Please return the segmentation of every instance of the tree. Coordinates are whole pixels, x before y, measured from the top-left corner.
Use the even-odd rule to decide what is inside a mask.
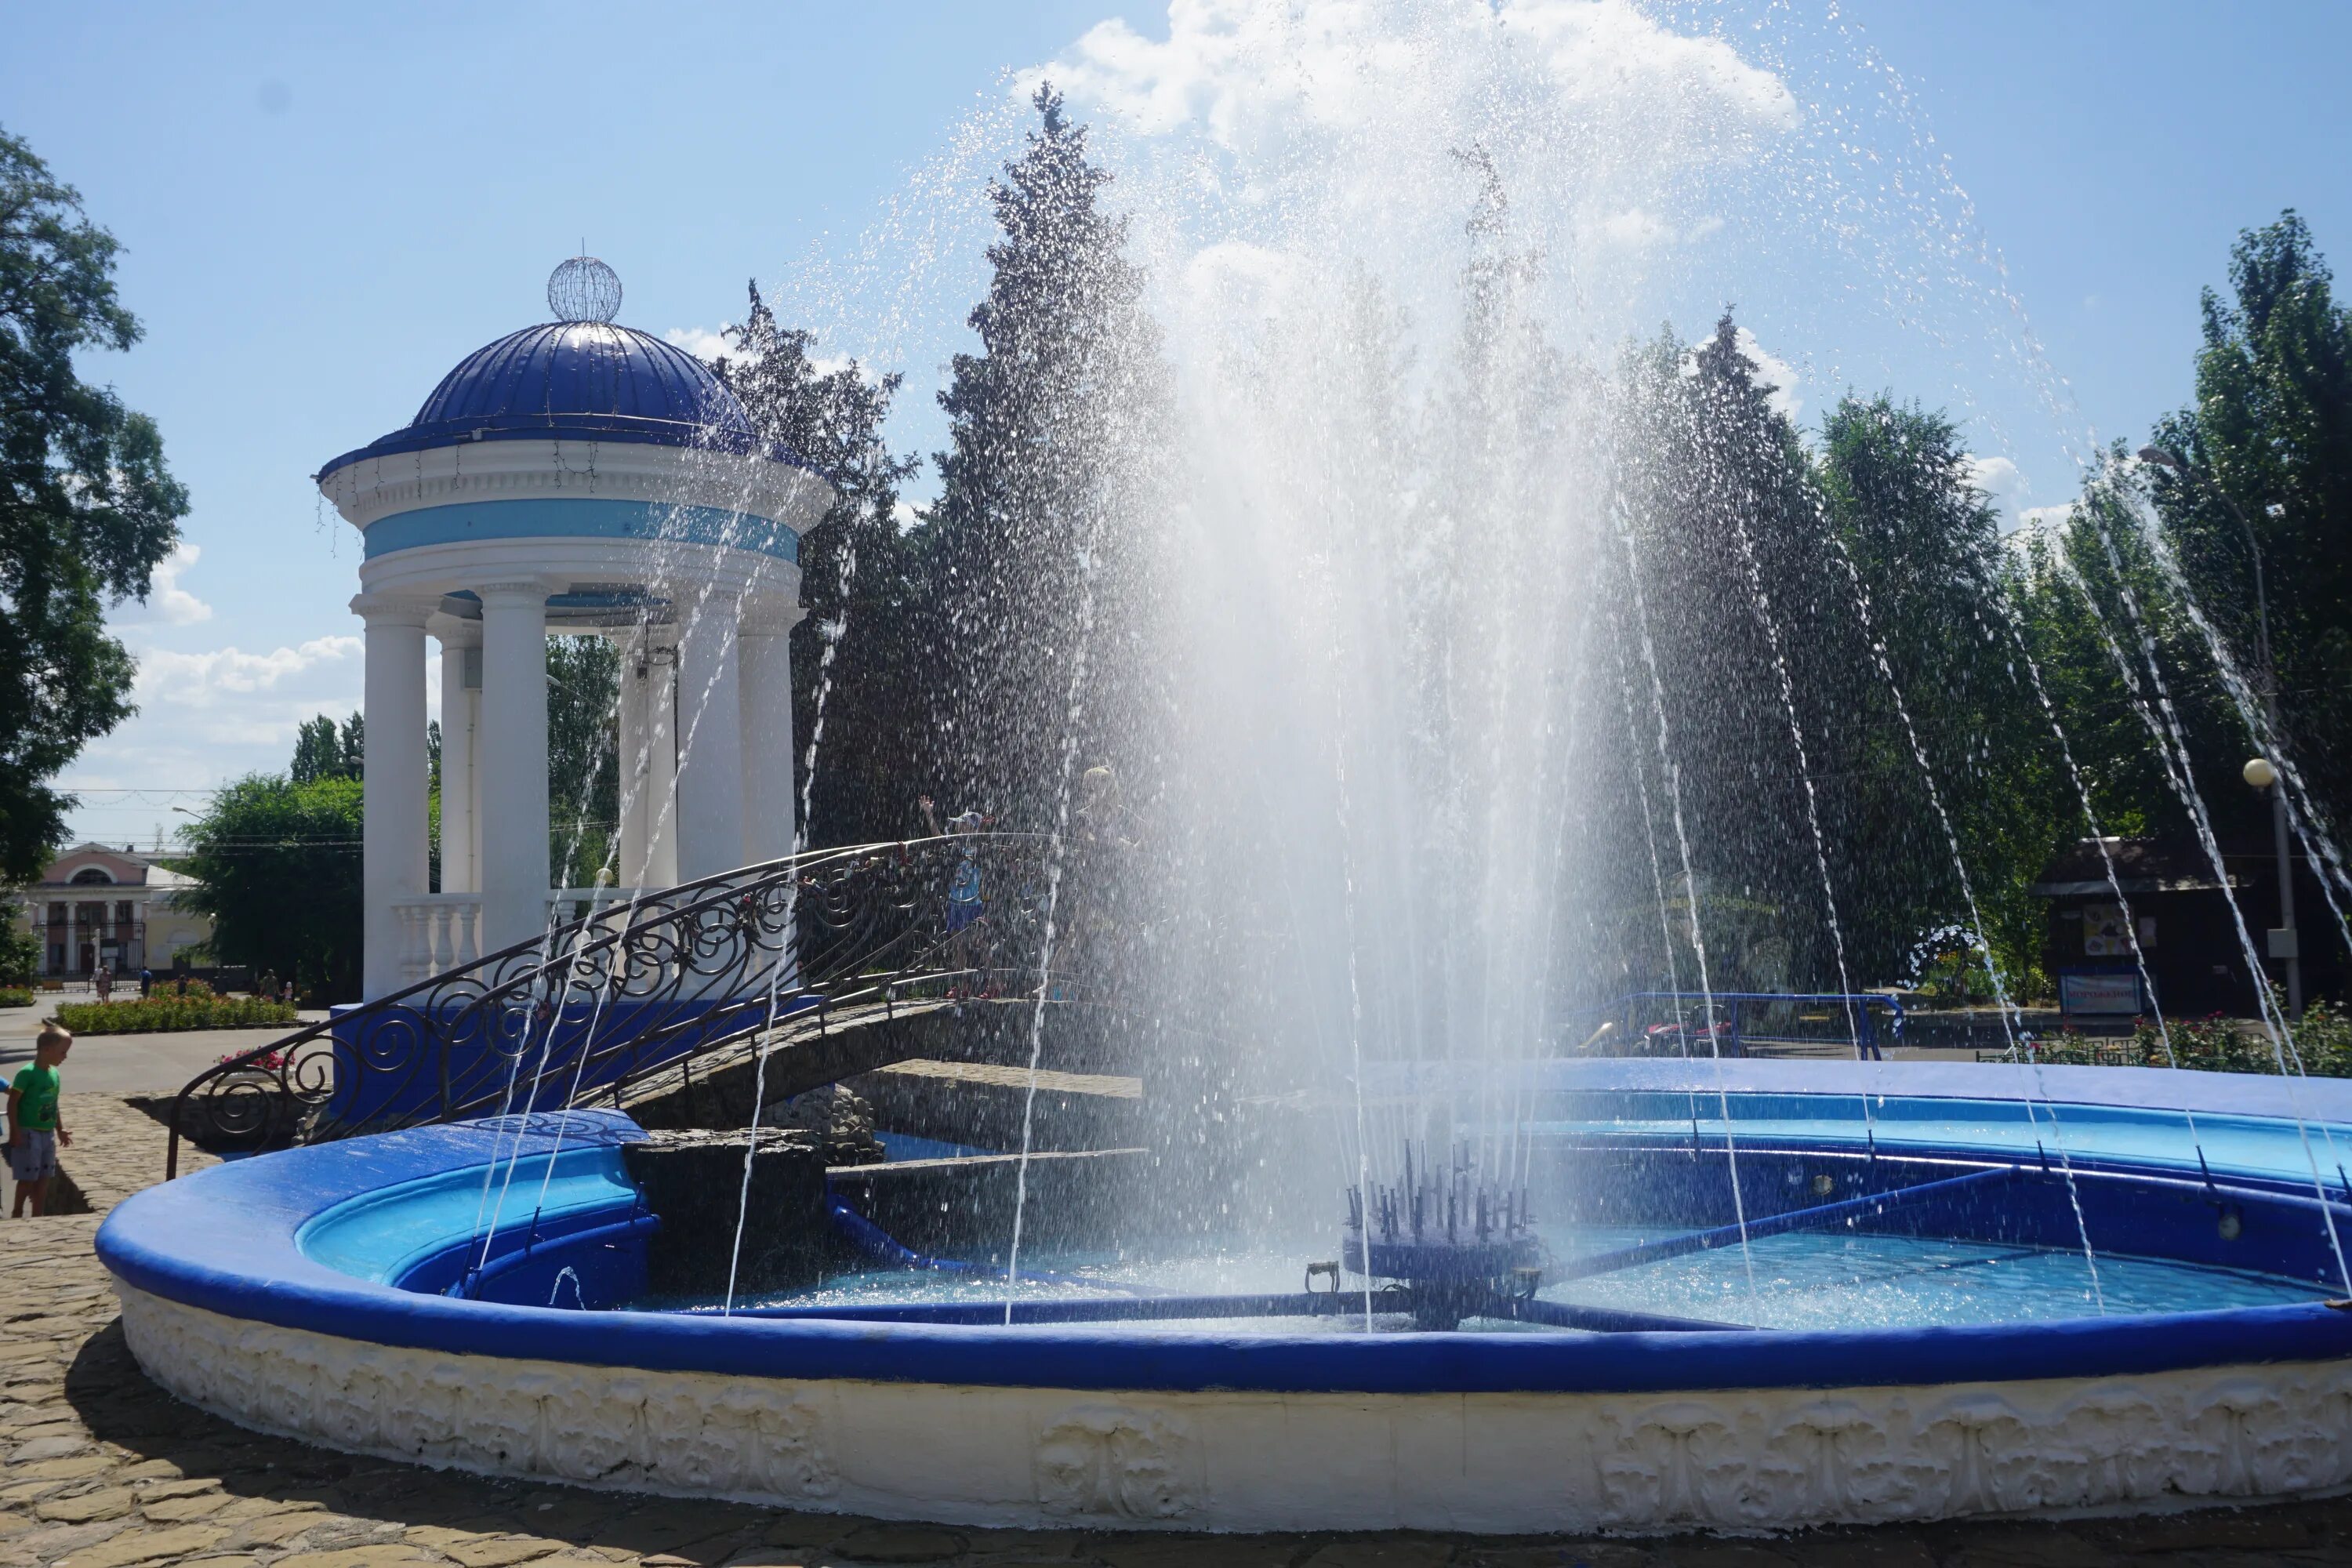
[[[1627,910],[1655,904],[1659,881],[1707,941],[1710,981],[1756,989],[1837,986],[1840,975],[1812,827],[1813,813],[1836,802],[1823,785],[1843,775],[1839,719],[1859,647],[1848,593],[1832,555],[1811,459],[1727,310],[1706,342],[1688,348],[1670,332],[1633,357],[1622,451],[1632,530],[1628,569],[1641,574],[1641,622],[1619,635],[1649,637],[1623,656],[1634,710],[1631,736],[1660,815],[1678,803],[1690,860],[1685,877],[1678,840],[1614,886]],[[1698,977],[1694,948],[1652,963],[1645,975],[1695,984]],[[1671,795],[1657,762],[1657,729],[1664,721],[1674,762]],[[1632,924],[1650,949],[1664,939],[1655,911]],[[1648,854],[1652,835],[1634,820],[1617,837]],[[1843,913],[1856,889],[1834,865],[1832,883]],[[1808,801],[1807,776],[1822,799]]]
[[[32,931],[16,921],[12,917],[0,923],[0,986],[29,986],[37,977],[41,961],[40,942]]]
[[[89,742],[131,714],[131,656],[103,626],[107,605],[147,595],[153,568],[173,550],[188,498],[165,467],[160,436],[150,418],[126,408],[112,390],[80,380],[74,355],[93,349],[128,350],[142,334],[135,318],[118,301],[112,275],[119,243],[84,216],[78,193],[57,181],[26,143],[0,131],[0,879],[33,879],[65,836],[64,814],[74,803],[47,784]]]
[[[343,776],[342,753],[335,721],[322,713],[301,722],[298,729],[296,744],[289,776],[297,784],[311,783],[322,778]]]
[[[799,543],[804,618],[792,630],[796,801],[806,787],[812,747],[823,742],[805,829],[808,842],[820,846],[899,837],[914,819],[924,774],[920,597],[914,552],[898,527],[898,487],[920,468],[915,455],[892,453],[882,431],[902,379],[896,374],[870,378],[856,362],[821,372],[810,357],[813,333],[780,325],[753,282],[746,322],[728,334],[735,353],[718,361],[717,372],[744,405],[761,437],[794,454],[834,488],[835,503]]]
[[[1865,676],[1850,689],[1837,845],[1850,860],[1850,917],[1877,973],[1899,973],[1901,951],[1933,931],[1971,925],[1970,900],[2015,1000],[2039,986],[2044,910],[2026,890],[2059,844],[2084,832],[2080,809],[2009,620],[2011,564],[2000,545],[1998,513],[1971,479],[1969,456],[1948,416],[1884,396],[1843,398],[1824,422],[1820,471],[1829,515],[1865,599],[1871,650],[1857,661]]]
[[[364,722],[362,715],[355,711],[340,727],[330,716],[320,714],[299,724],[295,749],[288,775],[294,784],[306,784],[327,778],[362,778],[364,773]],[[428,742],[437,731],[428,725]]]
[[[1166,425],[1155,416],[1160,379],[1157,338],[1140,306],[1141,274],[1124,258],[1125,221],[1103,211],[1097,199],[1111,174],[1087,159],[1085,129],[1064,117],[1062,98],[1045,85],[1033,98],[1042,122],[990,194],[1002,237],[989,247],[992,284],[968,319],[982,352],[957,355],[940,403],[950,417],[950,447],[937,456],[943,490],[924,541],[939,793],[957,808],[983,808],[1012,827],[1049,827],[1074,757],[1122,762],[1132,806],[1145,753],[1133,725],[1157,706],[1144,692],[1150,662],[1131,657],[1135,643],[1094,635],[1094,626],[1139,629],[1150,606],[1139,548],[1148,530],[1118,528],[1146,489],[1139,466]]]
[[[362,783],[353,778],[331,775],[299,784],[279,774],[253,774],[219,792],[208,812],[182,832],[190,851],[183,865],[196,885],[181,895],[184,905],[212,919],[211,950],[217,960],[292,976],[302,994],[336,1001],[356,999],[360,991],[362,927]]]
[[[619,816],[617,718],[621,655],[618,645],[600,636],[558,636],[548,642],[550,864],[553,886],[593,886],[599,871],[607,868]]]
[[[2191,474],[2159,471],[2151,477],[2159,517],[2195,595],[2250,685],[2261,688],[2252,543],[2260,552],[2286,745],[2326,815],[2339,825],[2352,810],[2352,311],[2332,299],[2331,275],[2303,219],[2290,208],[2274,224],[2242,232],[2231,256],[2229,299],[2206,289],[2194,405],[2158,423],[2156,442],[2187,459]]]

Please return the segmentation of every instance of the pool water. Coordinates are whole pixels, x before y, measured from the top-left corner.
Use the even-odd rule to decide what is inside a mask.
[[[1744,1254],[1735,1246],[1547,1285],[1538,1294],[1549,1301],[1779,1329],[1867,1329],[2035,1321],[2289,1304],[2312,1300],[2324,1292],[2300,1281],[2158,1259],[2101,1255],[2095,1277],[2080,1251],[1861,1232],[1791,1232],[1756,1239]],[[1298,1292],[1307,1260],[1333,1256],[1331,1237],[1187,1257],[1024,1253],[1023,1276],[1008,1285],[1001,1260],[976,1259],[971,1272],[925,1272],[883,1268],[844,1273],[803,1289],[738,1300],[735,1306],[808,1308],[1083,1300],[1140,1294],[1215,1295]],[[1349,1278],[1347,1311],[1328,1317],[1129,1321],[1121,1331],[1362,1331],[1360,1279]],[[1550,1257],[1562,1260],[1665,1237],[1672,1230],[1578,1225],[1538,1228]],[[641,1310],[697,1310],[716,1302],[664,1300],[633,1303]],[[1557,1331],[1524,1324],[1474,1319],[1465,1328]],[[1411,1319],[1376,1312],[1374,1329],[1409,1330]]]
[[[1784,1329],[1892,1328],[2050,1321],[2104,1315],[2140,1315],[2309,1302],[2326,1293],[2300,1281],[2166,1260],[2106,1255],[2096,1258],[2096,1278],[2082,1252],[1905,1236],[1842,1231],[1786,1233],[1755,1239],[1744,1258],[1737,1246],[1545,1286],[1538,1293],[1544,1300]],[[1573,1251],[1596,1251],[1657,1238],[1633,1229],[1580,1227]]]

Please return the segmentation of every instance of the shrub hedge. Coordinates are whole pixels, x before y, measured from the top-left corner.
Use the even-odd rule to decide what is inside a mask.
[[[246,998],[155,995],[146,998],[98,1003],[64,1005],[57,1008],[58,1022],[79,1036],[250,1027],[296,1024],[297,1007],[288,1003]]]

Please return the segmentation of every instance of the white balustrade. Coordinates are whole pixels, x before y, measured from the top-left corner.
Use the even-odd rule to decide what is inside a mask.
[[[400,930],[400,973],[403,987],[474,962],[481,955],[480,938],[481,895],[461,892],[425,895],[395,900],[392,907]]]
[[[480,956],[482,896],[472,891],[425,895],[395,900],[392,907],[400,934],[400,973],[402,987],[476,962]],[[616,931],[629,921],[640,893],[654,894],[663,889],[605,887],[551,889],[545,893],[549,925],[564,925],[592,914],[601,917],[601,923]]]

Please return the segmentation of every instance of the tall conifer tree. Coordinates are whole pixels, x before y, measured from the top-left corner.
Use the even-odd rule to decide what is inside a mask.
[[[882,431],[901,377],[867,375],[856,362],[822,371],[810,355],[814,334],[780,324],[754,282],[746,321],[728,334],[735,353],[719,361],[719,375],[742,401],[761,435],[808,463],[836,492],[833,507],[801,541],[802,602],[807,613],[793,632],[796,802],[817,768],[809,797],[808,842],[820,846],[886,839],[911,831],[926,768],[919,604],[911,545],[898,526],[898,489],[920,466],[915,455],[892,452]]]
[[[1044,85],[1033,100],[1043,121],[990,193],[1003,237],[989,248],[992,286],[969,318],[982,352],[958,355],[941,405],[950,417],[950,447],[937,457],[944,487],[929,546],[940,771],[938,794],[955,809],[984,809],[1008,826],[1050,827],[1071,771],[1128,751],[1149,676],[1138,653],[1143,542],[1129,526],[1138,513],[1159,391],[1157,339],[1140,307],[1141,275],[1124,257],[1125,221],[1103,211],[1097,195],[1112,176],[1087,158],[1085,129],[1066,118],[1061,96]]]

